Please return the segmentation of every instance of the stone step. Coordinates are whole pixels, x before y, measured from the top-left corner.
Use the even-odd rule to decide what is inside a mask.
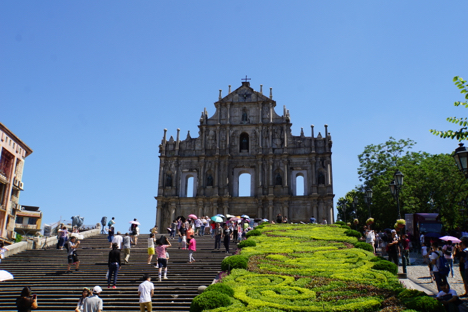
[[[106,276],[107,268],[107,259],[110,245],[105,235],[98,235],[82,241],[78,253],[81,263],[79,272],[66,273],[67,265],[67,251],[53,248],[42,250],[32,250],[14,255],[4,260],[0,265],[0,269],[7,270],[15,276],[14,280],[0,283],[0,311],[9,311],[16,310],[15,301],[24,286],[30,286],[38,296],[39,309],[34,311],[73,311],[84,287],[91,288],[99,284],[103,289],[101,296],[104,302],[104,311],[139,311],[138,297],[137,292],[141,277],[145,272],[152,275],[155,288],[155,294],[153,298],[153,311],[188,311],[192,300],[198,293],[198,287],[202,285],[208,286],[219,273],[221,260],[227,256],[223,248],[219,250],[213,250],[215,240],[208,236],[197,237],[197,250],[194,255],[196,262],[188,264],[188,251],[177,248],[177,240],[171,240],[173,247],[169,249],[170,257],[168,268],[168,280],[157,281],[158,270],[151,265],[147,265],[147,253],[146,242],[149,235],[141,235],[138,245],[131,249],[130,264],[123,264],[118,276],[117,289],[108,289]],[[153,256],[152,263],[156,262],[157,258]],[[231,248],[235,249],[235,243],[231,243]]]

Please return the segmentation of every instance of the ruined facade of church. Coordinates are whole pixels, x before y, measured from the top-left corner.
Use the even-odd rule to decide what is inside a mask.
[[[239,88],[232,92],[229,86],[229,94],[223,98],[220,89],[219,100],[214,103],[217,111],[210,117],[205,109],[200,116],[198,138],[192,138],[189,132],[184,140],[180,140],[180,132],[178,128],[175,141],[172,135],[168,141],[165,128],[160,148],[160,160],[156,223],[161,228],[166,228],[178,216],[187,216],[192,213],[198,216],[213,216],[219,213],[237,215],[247,214],[252,218],[264,218],[275,220],[278,213],[288,217],[289,221],[296,222],[302,221],[307,222],[312,215],[320,222],[325,217],[329,224],[334,221],[333,206],[333,187],[331,153],[332,141],[326,125],[323,134],[314,135],[314,126],[311,126],[311,136],[305,136],[303,129],[299,135],[295,137],[291,132],[291,122],[289,112],[284,106],[282,117],[275,112],[276,103],[272,98],[272,89],[269,96],[263,95],[261,85],[259,92],[253,90],[248,82],[243,82]],[[250,174],[250,196],[239,196],[239,177],[243,174]],[[297,179],[303,179],[304,190],[298,190]]]

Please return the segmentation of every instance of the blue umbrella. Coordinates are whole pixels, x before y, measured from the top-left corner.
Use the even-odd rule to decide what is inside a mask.
[[[245,215],[241,215],[241,218],[251,219],[250,218],[249,216],[244,214]]]
[[[261,220],[264,222],[268,222],[270,220],[266,219]]]
[[[220,214],[215,215],[222,218],[226,218],[227,217],[221,214]]]
[[[212,220],[217,223],[223,222],[223,219],[221,217],[217,216],[213,216],[212,218],[211,216],[211,220]]]

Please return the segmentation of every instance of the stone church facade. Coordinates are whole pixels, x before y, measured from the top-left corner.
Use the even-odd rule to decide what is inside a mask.
[[[220,92],[218,101],[214,103],[216,111],[210,118],[205,108],[200,117],[198,137],[192,138],[189,131],[184,141],[180,139],[180,132],[178,128],[176,139],[166,137],[167,129],[164,129],[164,136],[159,147],[160,161],[157,206],[156,224],[161,228],[167,228],[173,219],[180,215],[187,216],[192,213],[198,216],[212,216],[219,213],[237,215],[247,214],[251,217],[266,218],[274,221],[278,213],[288,217],[289,221],[297,222],[302,221],[307,222],[313,214],[319,222],[325,217],[329,224],[334,221],[333,204],[333,187],[331,154],[332,140],[325,124],[324,134],[314,135],[314,126],[311,126],[311,136],[306,136],[302,128],[299,136],[294,136],[291,132],[291,122],[289,112],[284,106],[281,117],[275,111],[276,103],[272,98],[271,87],[269,96],[264,96],[261,85],[259,92],[253,90],[248,82],[243,82],[239,88],[231,92],[230,88],[227,96],[222,97]],[[239,177],[243,174],[250,174],[250,196],[239,196]],[[296,180],[301,176],[303,181],[304,190],[297,190]],[[188,189],[190,179],[192,179],[193,190]]]

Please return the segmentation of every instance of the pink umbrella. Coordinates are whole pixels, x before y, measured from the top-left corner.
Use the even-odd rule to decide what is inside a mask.
[[[237,222],[239,219],[240,221],[240,219],[236,217],[233,217],[228,220],[231,221]]]
[[[192,214],[191,214],[187,217],[194,220],[198,219],[198,217],[196,215]]]
[[[442,236],[444,237],[440,237],[439,239],[445,241],[451,241],[453,243],[460,243],[461,241],[461,240],[455,237],[451,236]]]

